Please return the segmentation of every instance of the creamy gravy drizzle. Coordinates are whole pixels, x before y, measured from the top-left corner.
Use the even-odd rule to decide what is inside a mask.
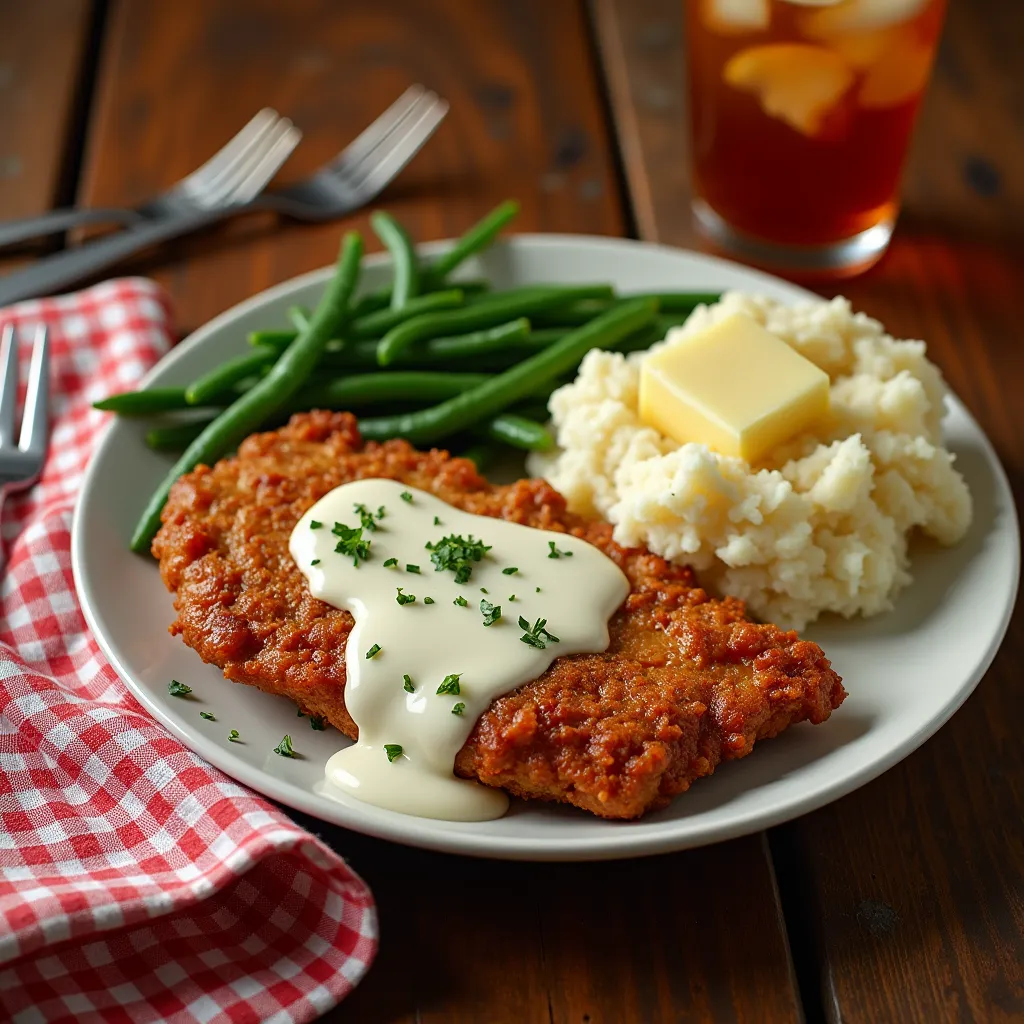
[[[359,729],[359,741],[335,754],[327,763],[327,781],[360,800],[400,812],[434,818],[469,821],[500,818],[509,803],[503,791],[454,777],[454,760],[480,716],[495,698],[541,675],[557,656],[604,651],[608,645],[608,621],[628,595],[629,585],[619,567],[595,547],[575,537],[463,512],[420,490],[387,479],[367,479],[344,484],[320,499],[301,519],[290,537],[290,551],[316,598],[352,613],[355,623],[346,648],[346,707]],[[459,585],[452,570],[436,570],[426,546],[452,534],[474,538],[491,547],[481,560],[472,562],[472,578]],[[335,552],[334,523],[359,527],[358,503],[372,513],[385,508],[376,531],[363,530],[362,539],[370,541],[369,557],[353,565],[353,556]],[[557,640],[540,649],[521,641],[520,615],[532,625],[541,618]],[[485,627],[481,599],[501,608],[501,619]],[[458,694],[436,692],[446,676],[458,673]],[[390,762],[384,745],[399,745],[403,751]],[[416,598],[415,603],[398,604],[398,588]],[[412,678],[413,693],[404,689],[403,676]],[[381,650],[371,658],[365,657],[374,644]],[[570,553],[551,558],[551,542],[559,552]],[[454,603],[459,596],[468,602],[465,608]],[[519,572],[507,575],[501,571],[512,566]],[[452,713],[458,703],[465,705],[461,714]],[[392,557],[398,565],[383,566]]]

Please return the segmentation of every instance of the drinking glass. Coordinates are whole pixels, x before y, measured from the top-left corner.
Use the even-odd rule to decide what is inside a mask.
[[[946,0],[686,0],[695,189],[694,212],[699,229],[715,246],[748,261],[800,276],[846,276],[865,270],[882,255],[890,239],[898,209],[900,177],[917,112],[927,84],[945,14]]]

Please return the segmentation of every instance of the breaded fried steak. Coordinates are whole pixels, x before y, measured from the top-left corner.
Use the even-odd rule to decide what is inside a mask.
[[[602,654],[559,657],[541,677],[493,701],[455,760],[455,774],[526,797],[568,802],[606,818],[634,818],[669,801],[725,760],[747,756],[758,739],[774,736],[798,721],[822,723],[846,696],[840,680],[819,647],[775,626],[751,622],[738,599],[713,600],[698,586],[692,572],[641,549],[625,549],[613,542],[611,525],[567,513],[564,499],[541,479],[495,487],[477,474],[472,463],[441,451],[419,452],[402,440],[363,444],[351,414],[316,412],[294,416],[286,428],[248,437],[236,456],[185,475],[173,487],[153,549],[178,615],[171,628],[206,661],[220,666],[227,678],[287,697],[354,739],[357,729],[345,707],[345,645],[354,622],[350,614],[314,599],[289,553],[289,536],[302,514],[333,488],[358,478],[385,477],[422,489],[463,510],[585,538],[617,563],[630,581],[631,593],[610,623],[610,647]]]

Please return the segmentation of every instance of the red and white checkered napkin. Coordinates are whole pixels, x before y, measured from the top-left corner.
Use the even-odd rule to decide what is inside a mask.
[[[363,975],[377,950],[376,910],[366,885],[333,852],[270,805],[191,753],[148,717],[107,663],[86,626],[75,594],[70,563],[71,512],[86,463],[106,417],[90,408],[91,401],[132,385],[170,345],[169,310],[160,289],[146,280],[121,280],[74,295],[0,309],[0,327],[12,321],[23,330],[26,361],[31,327],[43,320],[51,329],[54,426],[49,456],[40,483],[26,495],[9,498],[1,516],[5,564],[0,599],[0,1018],[24,1024],[39,1022],[296,1022],[310,1020],[339,1001]]]

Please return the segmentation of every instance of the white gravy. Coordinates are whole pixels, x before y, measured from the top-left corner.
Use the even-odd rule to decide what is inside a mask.
[[[474,821],[501,817],[509,803],[503,791],[454,777],[454,759],[492,700],[541,675],[557,656],[604,651],[608,645],[608,621],[629,593],[627,578],[605,554],[579,538],[460,511],[427,493],[391,480],[374,478],[344,484],[323,497],[301,519],[290,537],[290,551],[316,598],[352,614],[356,623],[346,645],[346,707],[359,729],[359,741],[335,754],[327,763],[327,781],[362,801],[404,813],[451,820]],[[458,584],[454,568],[436,569],[427,546],[455,534],[491,546],[478,562],[469,558],[471,578]],[[369,540],[365,558],[335,551],[341,537],[333,527],[360,527],[359,504],[377,527],[347,541],[349,548]],[[482,600],[500,608],[500,617],[486,627]],[[416,601],[398,604],[399,588]],[[535,634],[535,646],[520,640]],[[376,644],[380,652],[366,656]]]

